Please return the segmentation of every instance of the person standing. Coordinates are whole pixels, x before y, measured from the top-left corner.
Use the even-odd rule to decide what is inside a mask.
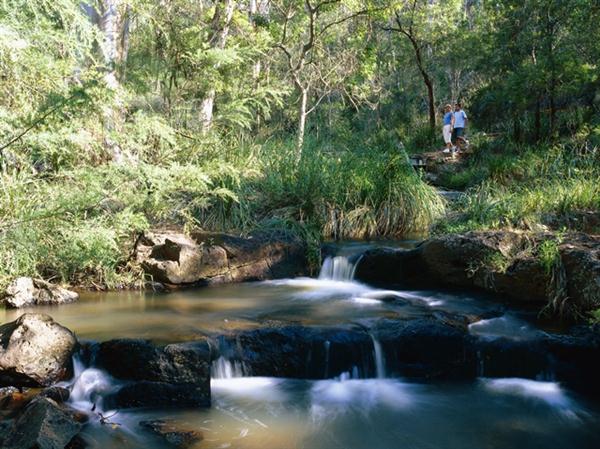
[[[454,124],[452,134],[453,140],[459,151],[461,150],[461,146],[464,139],[464,135],[468,120],[467,116],[460,103],[457,102],[455,105],[455,110],[453,115],[454,119]]]
[[[454,115],[452,111],[452,107],[449,103],[444,107],[443,126],[442,130],[444,142],[446,146],[444,153],[450,153],[453,147],[452,142],[452,132],[454,124]]]

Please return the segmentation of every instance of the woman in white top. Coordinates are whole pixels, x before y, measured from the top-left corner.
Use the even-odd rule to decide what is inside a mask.
[[[452,111],[452,107],[449,103],[444,107],[443,128],[443,136],[446,147],[444,152],[449,153],[452,149],[452,133],[454,125],[454,115]]]

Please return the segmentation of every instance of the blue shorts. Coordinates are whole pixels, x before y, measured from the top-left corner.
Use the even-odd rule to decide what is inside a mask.
[[[452,137],[455,142],[457,139],[457,138],[465,136],[464,135],[464,128],[454,128],[452,133]]]

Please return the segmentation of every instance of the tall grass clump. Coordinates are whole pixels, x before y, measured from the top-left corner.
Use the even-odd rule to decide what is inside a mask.
[[[444,203],[434,189],[423,182],[408,163],[404,153],[380,151],[376,148],[361,149],[336,146],[313,140],[307,141],[299,161],[297,151],[291,139],[265,144],[249,153],[246,161],[241,164],[255,167],[254,173],[244,178],[236,190],[239,201],[225,203],[204,213],[200,221],[222,227],[233,224],[239,227],[253,221],[259,226],[261,222],[274,219],[295,221],[317,229],[323,238],[371,238],[379,236],[399,237],[411,233],[426,232],[431,223],[444,213]]]

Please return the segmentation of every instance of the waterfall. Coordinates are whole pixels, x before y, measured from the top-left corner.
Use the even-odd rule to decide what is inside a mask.
[[[118,388],[118,384],[109,374],[102,370],[94,368],[85,367],[78,357],[75,357],[73,361],[74,369],[74,375],[71,381],[61,383],[59,386],[70,388],[71,392],[68,402],[76,409],[87,412],[94,410],[102,411],[102,397]]]
[[[354,278],[354,274],[357,264],[350,261],[347,257],[341,256],[335,256],[333,257],[326,257],[321,268],[319,279],[324,280],[346,281],[350,281]]]
[[[244,377],[244,367],[242,362],[229,360],[222,356],[212,362],[211,371],[211,379],[229,379],[233,378]]]
[[[383,350],[380,342],[371,334],[371,338],[373,342],[374,354],[376,373],[376,377],[380,379],[385,378],[386,376],[385,362],[385,358]]]

